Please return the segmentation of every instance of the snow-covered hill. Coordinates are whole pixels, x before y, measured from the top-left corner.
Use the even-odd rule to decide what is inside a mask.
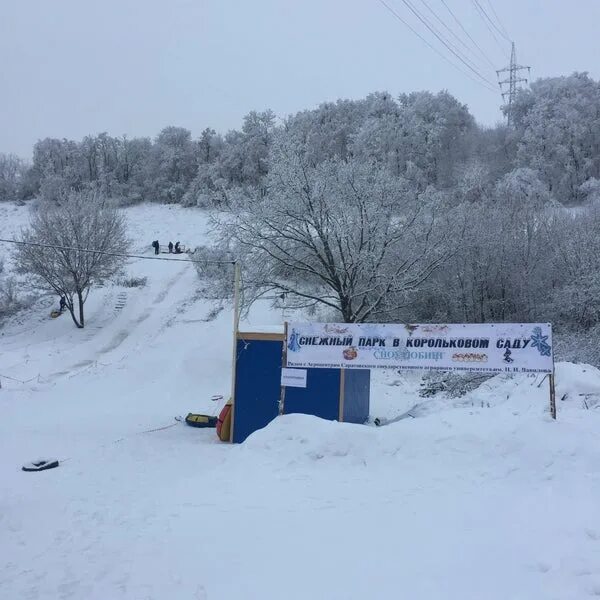
[[[130,276],[148,277],[144,288],[106,286],[90,294],[86,330],[76,330],[67,315],[49,320],[50,298],[0,331],[0,599],[323,599],[574,599],[600,596],[600,411],[594,408],[600,395],[600,372],[591,367],[561,363],[557,367],[558,422],[547,415],[547,382],[540,377],[495,378],[461,399],[419,397],[419,376],[378,372],[372,390],[372,416],[391,419],[410,411],[413,416],[380,428],[326,422],[300,415],[282,417],[238,446],[218,443],[213,430],[196,430],[174,422],[172,415],[219,410],[209,397],[230,392],[231,314],[227,308],[210,320],[212,305],[197,295],[198,279],[191,263],[133,260],[127,265]],[[150,255],[149,243],[157,238],[193,246],[205,242],[208,222],[203,212],[178,207],[143,206],[127,209],[133,251]],[[9,234],[26,221],[26,209],[0,205],[0,234]],[[65,460],[58,469],[29,475],[20,471],[21,464],[39,457]],[[246,327],[279,324],[281,313],[258,305]]]

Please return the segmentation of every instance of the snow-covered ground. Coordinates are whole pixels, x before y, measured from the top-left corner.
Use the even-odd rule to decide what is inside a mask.
[[[212,305],[197,295],[198,281],[191,263],[133,260],[128,266],[129,275],[149,278],[145,288],[103,287],[89,295],[86,329],[77,331],[67,316],[48,319],[51,298],[0,331],[0,599],[221,599],[478,599],[582,599],[600,595],[600,410],[594,409],[600,396],[600,371],[588,366],[557,364],[558,422],[547,415],[547,382],[540,377],[495,378],[461,399],[418,397],[420,378],[413,374],[377,373],[372,386],[372,416],[391,420],[411,410],[412,416],[381,428],[333,423],[299,415],[284,416],[237,447],[217,442],[214,430],[196,430],[173,421],[173,415],[219,410],[209,397],[230,392],[231,314],[227,308],[210,320]],[[157,238],[193,246],[205,242],[207,220],[203,212],[177,207],[144,206],[127,209],[134,252],[150,254],[149,242]],[[0,235],[9,234],[26,222],[26,209],[0,205]],[[244,328],[279,325],[281,313],[259,305]],[[38,473],[22,473],[21,465],[38,457],[63,459],[60,468]]]

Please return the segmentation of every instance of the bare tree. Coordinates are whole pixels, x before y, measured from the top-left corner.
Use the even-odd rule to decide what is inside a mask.
[[[29,229],[23,232],[21,241],[27,244],[20,246],[18,261],[20,270],[34,275],[43,286],[49,288],[65,299],[67,307],[77,328],[84,328],[84,305],[92,285],[106,280],[119,272],[125,259],[117,254],[127,245],[126,230],[123,218],[117,209],[103,198],[94,193],[74,193],[62,198],[58,205],[43,205],[32,218]]]
[[[286,139],[277,144],[268,181],[269,191],[267,197],[235,207],[220,223],[221,235],[229,242],[231,251],[243,261],[244,297],[247,305],[266,294],[288,294],[288,306],[308,308],[320,305],[336,310],[345,322],[359,322],[391,314],[405,301],[407,294],[417,289],[445,259],[448,253],[447,229],[441,227],[434,203],[411,192],[404,180],[392,177],[387,171],[372,164],[356,160],[329,160],[315,166],[306,164],[300,147]]]

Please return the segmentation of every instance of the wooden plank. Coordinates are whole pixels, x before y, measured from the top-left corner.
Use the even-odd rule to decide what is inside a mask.
[[[282,367],[285,367],[287,363],[287,346],[286,342],[287,338],[287,329],[288,325],[287,320],[284,324],[284,329],[282,349]],[[285,407],[285,399],[286,387],[282,385],[280,393],[279,410],[279,415],[283,415]]]
[[[235,392],[236,378],[237,356],[237,348],[239,324],[240,278],[240,265],[237,261],[234,265],[234,296],[233,319],[233,342],[232,363],[231,408],[230,444],[233,440],[235,422]]]
[[[344,422],[344,413],[345,391],[345,369],[340,369],[340,383],[339,406],[339,419],[338,417],[339,422]]]
[[[556,400],[555,393],[555,388],[554,373],[549,374],[550,399],[550,412],[553,419],[556,420],[557,418]]]
[[[285,341],[285,334],[283,333],[252,332],[237,332],[237,340],[246,340],[250,341],[254,340],[259,341]]]

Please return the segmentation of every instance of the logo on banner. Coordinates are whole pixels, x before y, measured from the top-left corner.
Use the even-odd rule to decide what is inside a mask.
[[[288,349],[293,352],[298,352],[300,349],[300,345],[298,341],[298,337],[299,337],[295,329],[292,329],[292,333],[291,333],[288,345]]]
[[[488,355],[484,353],[454,353],[452,356],[452,360],[458,362],[488,362]]]
[[[531,336],[532,347],[536,348],[542,356],[551,356],[551,346],[547,342],[549,335],[542,335],[542,331],[541,327],[535,327]]]
[[[343,351],[343,356],[345,360],[353,360],[357,358],[358,354],[357,348],[352,346],[352,347],[345,348]]]

